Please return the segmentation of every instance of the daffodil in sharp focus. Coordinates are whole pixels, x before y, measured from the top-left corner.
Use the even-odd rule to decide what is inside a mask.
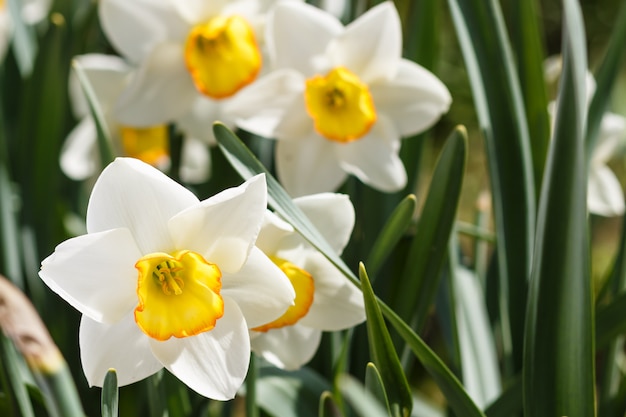
[[[365,321],[365,314],[362,294],[347,278],[318,251],[309,244],[288,224],[269,211],[256,243],[288,276],[296,292],[295,303],[280,318],[251,329],[252,347],[254,352],[280,368],[291,370],[298,369],[309,361],[317,351],[323,331],[333,331],[347,329]],[[347,195],[323,193],[294,199],[294,203],[299,207],[335,251],[340,255],[350,238],[354,224],[354,209]]]
[[[227,105],[229,112],[237,116],[237,122],[240,127],[265,137],[279,139],[276,148],[277,171],[279,179],[290,193],[297,196],[336,190],[350,173],[372,187],[387,192],[400,190],[406,183],[406,171],[398,155],[401,137],[417,134],[431,127],[450,106],[451,98],[447,89],[439,79],[418,64],[401,57],[402,47],[401,25],[397,11],[391,2],[385,2],[373,8],[345,27],[330,13],[303,3],[281,3],[276,6],[268,24],[267,39],[273,70],[242,92]]]
[[[257,78],[263,67],[264,38],[262,34],[266,15],[277,0],[189,0],[185,1],[167,0],[101,0],[99,4],[99,18],[105,33],[115,47],[138,71],[117,103],[116,112],[120,121],[127,124],[148,126],[162,123],[177,122],[186,133],[213,142],[211,124],[216,120],[233,127],[233,120],[221,110],[224,103]]]
[[[250,351],[249,328],[262,325],[279,317],[293,302],[295,295],[293,288],[282,272],[255,244],[266,209],[266,187],[264,176],[256,176],[238,187],[229,189],[203,201],[156,169],[135,159],[118,158],[104,170],[94,186],[87,210],[87,234],[64,241],[42,263],[40,277],[49,287],[82,313],[79,336],[83,370],[90,385],[101,386],[108,368],[117,369],[119,385],[126,385],[150,376],[164,367],[195,391],[207,397],[222,400],[233,398],[247,373]]]
[[[115,103],[132,76],[132,69],[124,60],[117,56],[93,53],[75,57],[73,62],[81,67],[91,86],[111,137],[111,145],[116,155],[136,158],[165,171],[170,167],[169,127],[164,124],[145,127],[139,127],[121,124],[116,118],[113,109]],[[67,137],[60,154],[60,164],[63,171],[68,177],[77,180],[84,180],[97,174],[101,170],[99,151],[97,140],[97,128],[81,86],[73,70],[70,75],[69,86],[70,100],[74,114],[79,121]],[[185,135],[182,144],[179,174],[182,181],[188,183],[198,183],[206,180],[210,172],[210,158],[208,145],[199,139]]]

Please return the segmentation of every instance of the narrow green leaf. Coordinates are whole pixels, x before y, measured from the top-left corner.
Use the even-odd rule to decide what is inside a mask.
[[[586,101],[585,88],[586,60],[585,33],[579,3],[575,0],[564,0],[563,48],[563,68],[557,101],[554,135],[550,147],[540,199],[536,242],[530,286],[524,349],[524,414],[531,417],[549,416],[589,417],[595,414],[594,328],[587,230],[584,124]]]
[[[459,126],[448,137],[433,173],[431,182],[407,259],[402,276],[403,280],[399,288],[393,304],[397,313],[406,320],[419,332],[423,327],[435,296],[444,262],[447,256],[448,244],[455,219],[464,175],[467,156],[467,133],[463,126]]]
[[[102,417],[118,417],[118,408],[119,400],[117,376],[115,369],[110,369],[107,373],[105,377],[102,389],[101,405]]]
[[[374,398],[378,400],[380,404],[384,404],[388,406],[388,399],[384,387],[384,385],[381,374],[376,365],[370,362],[366,365],[366,369],[364,383],[365,387],[371,394]]]
[[[516,62],[525,106],[525,111],[528,118],[528,128],[532,135],[530,134],[533,167],[536,191],[540,190],[541,183],[550,137],[550,119],[548,113],[548,101],[543,70],[543,62],[545,58],[541,33],[537,1],[532,0],[510,2],[511,6],[511,28],[513,44],[517,58]]]
[[[536,205],[530,139],[520,87],[498,0],[448,0],[453,21],[469,77],[480,128],[484,136],[492,193],[497,241],[497,254],[501,292],[500,322],[505,350],[505,373],[512,374],[521,367],[527,283],[530,272]]]
[[[29,398],[25,383],[25,379],[24,375],[29,373],[23,358],[18,352],[12,342],[0,331],[0,357],[7,373],[7,375],[17,407],[21,416],[26,417],[35,417],[32,405]]]
[[[256,399],[256,386],[258,375],[258,368],[257,359],[255,355],[251,353],[248,373],[245,380],[246,390],[245,405],[246,403],[246,417],[259,417],[259,410],[257,406]]]
[[[622,1],[620,10],[618,16],[613,25],[613,30],[607,51],[601,64],[596,73],[596,90],[591,102],[588,113],[586,137],[587,155],[590,156],[595,146],[602,119],[608,107],[621,66],[620,65],[626,54],[626,49],[624,46],[626,43],[626,2]]]
[[[330,391],[324,391],[320,397],[318,413],[318,417],[335,417],[342,414],[339,413],[339,408],[335,402],[333,395]]]
[[[104,167],[114,160],[114,154],[111,145],[110,133],[95,93],[83,68],[78,60],[74,60],[72,63],[72,67],[76,74],[84,93],[96,126],[99,152],[101,166]]]
[[[407,195],[398,205],[394,211],[393,211],[377,237],[374,243],[367,259],[368,270],[373,282],[383,264],[398,242],[404,235],[411,222],[416,206],[416,197],[413,195]]]
[[[428,346],[389,306],[378,300],[381,311],[390,323],[406,342],[424,367],[431,376],[441,390],[450,407],[458,416],[471,417],[485,416],[469,396],[458,379],[443,362]]]
[[[367,273],[362,262],[359,267],[359,275],[361,280],[367,318],[368,337],[371,357],[380,374],[388,404],[390,415],[395,416],[409,416],[412,408],[412,399],[410,389],[390,336],[387,329],[379,306],[376,301]]]
[[[523,387],[522,378],[520,377],[514,379],[504,390],[497,399],[492,402],[485,410],[486,417],[508,417],[516,415],[521,415],[523,408]]]
[[[356,415],[362,417],[385,417],[389,416],[385,409],[376,399],[371,393],[369,393],[361,383],[353,377],[347,374],[342,374],[339,379],[339,386],[342,393],[355,411]]]

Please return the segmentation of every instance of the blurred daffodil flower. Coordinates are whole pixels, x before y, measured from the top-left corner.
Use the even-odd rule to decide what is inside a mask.
[[[207,397],[222,400],[232,398],[244,379],[248,368],[250,349],[248,328],[262,325],[279,317],[294,302],[294,290],[279,268],[254,245],[266,210],[266,187],[264,176],[256,176],[239,187],[228,189],[204,201],[199,201],[192,193],[149,165],[131,158],[118,158],[104,170],[94,186],[87,210],[87,234],[64,241],[43,261],[40,276],[49,287],[82,313],[79,336],[82,366],[90,385],[101,386],[109,367],[117,370],[119,385],[126,385],[150,376],[164,367],[195,391]]]
[[[251,330],[253,351],[278,367],[289,370],[298,369],[312,358],[320,343],[322,331],[342,330],[357,325],[366,319],[361,291],[353,285],[318,251],[311,246],[290,226],[273,213],[268,212],[257,242],[258,247],[266,253],[288,276],[296,292],[295,304],[279,318]],[[354,225],[354,209],[347,195],[324,193],[295,199],[294,203],[303,211],[337,253],[341,253],[348,242]]]
[[[99,5],[99,15],[102,26],[110,41],[124,57],[139,69],[117,103],[116,114],[120,122],[131,125],[148,126],[176,121],[186,133],[210,143],[214,142],[211,125],[216,119],[230,127],[234,126],[232,118],[222,111],[223,104],[245,87],[255,81],[263,66],[262,48],[264,43],[262,32],[266,14],[276,1],[225,0],[211,1],[142,0],[129,2],[125,0],[102,0]]]
[[[50,9],[51,0],[23,0],[19,3],[21,6],[20,14],[23,21],[26,25],[34,25],[42,21],[47,15]],[[9,8],[8,0],[0,0],[0,60],[4,59],[6,52],[11,40],[14,26]]]
[[[587,193],[587,204],[589,212],[600,216],[611,217],[623,215],[626,209],[623,187],[615,174],[608,165],[609,161],[626,150],[626,117],[607,111],[602,118],[595,147],[590,158],[589,165]],[[548,58],[544,63],[544,72],[547,83],[554,83],[560,77],[562,62],[560,55]],[[586,84],[587,106],[588,108],[596,89],[595,79],[589,71],[586,75]],[[548,109],[551,116],[554,117],[556,102],[551,102]]]
[[[402,41],[400,20],[397,11],[391,2],[385,2],[371,9],[345,28],[334,15],[309,5],[298,3],[279,3],[269,21],[267,39],[274,70],[229,102],[228,110],[237,116],[240,127],[266,137],[279,139],[276,148],[277,169],[278,177],[289,192],[295,196],[335,190],[351,173],[370,186],[386,192],[399,191],[406,183],[406,171],[398,155],[401,137],[419,133],[433,125],[450,106],[451,98],[449,92],[439,79],[418,64],[401,57]]]
[[[109,129],[113,150],[117,155],[137,158],[162,170],[167,170],[170,165],[169,134],[167,125],[163,124],[145,127],[136,127],[120,123],[116,118],[113,109],[116,101],[128,84],[132,69],[124,60],[116,56],[100,54],[88,54],[75,57],[76,63],[81,66],[90,83]],[[76,127],[70,132],[61,151],[60,162],[63,172],[70,178],[77,180],[84,180],[98,173],[100,168],[98,153],[96,125],[77,77],[72,73],[69,84],[70,99],[74,115],[79,121]],[[180,172],[182,182],[197,183],[205,181],[210,173],[210,157],[207,145],[194,137],[187,136],[183,139]]]

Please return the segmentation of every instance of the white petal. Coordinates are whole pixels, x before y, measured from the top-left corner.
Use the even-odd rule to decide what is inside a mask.
[[[276,146],[277,173],[281,183],[291,196],[299,196],[316,193],[336,190],[347,178],[347,174],[341,168],[335,152],[335,144],[314,133],[311,134],[296,141],[279,141]]]
[[[98,164],[97,155],[98,157],[96,126],[91,116],[85,116],[71,132],[66,139],[60,154],[60,165],[65,175],[74,180],[83,180],[93,175],[96,171]]]
[[[222,111],[222,107],[227,100],[213,100],[198,94],[193,101],[189,111],[176,120],[177,127],[186,135],[201,140],[210,145],[215,145],[216,143],[213,133],[213,122],[219,121],[230,127],[234,127],[234,121],[232,116]]]
[[[141,66],[130,80],[128,87],[120,97],[115,110],[116,119],[121,123],[136,126],[149,126],[170,122],[182,116],[190,107],[198,93],[185,66],[182,44],[167,42],[162,42],[154,47]]]
[[[430,72],[417,64],[407,60],[402,60],[398,66],[399,70],[395,78],[388,82],[381,82],[370,85],[370,90],[378,112],[384,114],[392,120],[401,137],[419,133],[431,127],[448,110],[451,103],[450,93],[442,82]]]
[[[597,142],[593,151],[591,164],[605,163],[611,159],[626,143],[626,120],[623,116],[612,113],[605,113],[602,119],[598,136]]]
[[[109,231],[84,235],[67,240],[57,246],[53,254],[44,259],[39,274],[43,281],[54,291],[80,312],[97,321],[111,323],[119,320],[137,304],[136,288],[137,284],[137,272],[134,266],[141,255],[128,229],[115,229]]]
[[[274,137],[275,128],[284,117],[287,109],[297,100],[303,100],[302,95],[305,85],[304,76],[292,70],[279,70],[259,79],[254,83],[244,89],[225,104],[224,113],[233,116],[238,126],[258,135],[269,137]]]
[[[281,140],[292,140],[306,136],[310,134],[314,131],[314,124],[313,120],[308,113],[305,102],[304,95],[299,93],[286,108],[281,120],[276,126],[274,133],[274,137]]]
[[[236,301],[243,313],[250,328],[257,327],[268,323],[280,317],[293,303],[295,292],[290,282],[281,270],[259,249],[254,247],[246,263],[241,270],[234,274],[224,274],[222,278],[222,294]]]
[[[333,331],[345,329],[357,325],[366,319],[362,292],[344,276],[320,253],[315,253],[309,256],[304,267],[314,278],[315,286],[314,301],[307,315],[301,319],[298,323],[304,326],[308,326],[322,330]]]
[[[99,323],[92,320],[85,316],[81,319],[79,336],[81,361],[85,375],[90,386],[102,386],[106,374],[111,367],[116,370],[119,385],[124,386],[141,380],[159,371],[163,366],[152,354],[149,344],[149,338],[137,327],[132,311],[120,321],[111,325]]]
[[[144,59],[158,43],[168,40],[182,40],[188,29],[188,24],[180,18],[168,0],[100,0],[98,14],[104,31],[114,47],[132,62],[137,63]]]
[[[314,75],[318,68],[314,60],[317,55],[323,54],[329,42],[344,30],[343,26],[337,18],[329,13],[307,4],[296,2],[282,2],[277,5],[268,23],[268,47],[273,60],[274,68],[292,68],[308,77]]]
[[[331,246],[337,254],[341,253],[349,241],[355,222],[355,211],[349,195],[330,193],[322,193],[302,197],[294,199],[294,203],[301,209],[311,222]]]
[[[182,149],[180,173],[180,177],[183,182],[193,184],[200,183],[206,181],[210,175],[211,167],[211,160],[208,146],[205,142],[192,138],[185,138],[182,145]]]
[[[321,331],[296,324],[278,329],[273,329],[265,333],[259,333],[258,336],[252,338],[251,345],[254,352],[269,362],[278,367],[287,370],[297,370],[311,360],[316,352],[321,340]]]
[[[181,211],[198,203],[198,199],[188,190],[152,166],[132,158],[118,158],[105,168],[94,186],[87,209],[87,230],[91,233],[118,228],[129,228],[142,254],[157,252],[169,252],[174,249],[167,225],[168,220]]]
[[[151,346],[154,354],[168,370],[193,390],[206,397],[218,400],[225,400],[232,399],[241,385],[246,375],[249,363],[250,343],[245,320],[236,303],[228,297],[224,297],[225,308],[223,317],[218,320],[214,329],[195,336],[180,339],[172,338],[165,342],[151,341]]]
[[[378,120],[367,135],[356,141],[337,147],[337,151],[341,166],[345,171],[354,175],[363,182],[383,192],[393,192],[402,189],[407,181],[406,172],[402,162],[398,155],[400,145],[397,132],[389,121],[380,114]]]
[[[203,0],[189,0],[181,1],[173,0],[172,3],[182,18],[191,23],[199,23],[208,20],[216,15],[220,14],[224,8],[231,0],[213,0],[209,1]]]
[[[109,55],[93,53],[75,57],[74,61],[80,66],[88,80],[103,112],[108,113],[123,90],[127,82],[131,69],[120,57]],[[69,85],[70,95],[73,110],[75,115],[80,116],[90,114],[90,110],[78,78],[73,70],[70,75]]]
[[[256,242],[257,247],[270,256],[274,255],[280,247],[283,239],[295,233],[293,227],[273,213],[268,210],[265,216],[262,227]]]
[[[587,202],[589,211],[595,214],[609,217],[622,215],[625,211],[624,193],[622,187],[614,173],[606,165],[591,165],[589,173]]]
[[[328,52],[333,66],[344,66],[359,76],[361,80],[367,84],[379,80],[389,80],[395,75],[402,52],[402,38],[400,18],[397,11],[392,2],[384,2],[370,10],[346,27],[345,31],[329,44]]]
[[[239,186],[225,190],[178,214],[169,221],[169,227],[176,247],[180,249],[189,249],[201,254],[207,261],[217,264],[222,273],[232,273],[238,271],[246,261],[249,253],[258,235],[266,208],[267,200],[267,192],[264,173],[252,178]]]

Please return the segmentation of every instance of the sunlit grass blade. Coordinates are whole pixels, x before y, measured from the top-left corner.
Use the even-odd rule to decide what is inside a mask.
[[[563,53],[563,71],[559,88],[554,133],[550,147],[540,199],[536,242],[530,286],[524,350],[524,414],[531,417],[549,416],[590,417],[595,415],[594,327],[588,247],[586,199],[586,165],[584,135],[586,98],[585,87],[586,59],[585,32],[579,5],[576,0],[564,0]]]
[[[114,160],[114,154],[111,145],[110,133],[103,114],[90,82],[78,59],[72,62],[72,68],[77,76],[88,104],[90,111],[95,123],[97,132],[97,140],[101,167],[104,167]]]
[[[105,377],[102,389],[101,405],[102,417],[117,417],[118,413],[119,395],[118,391],[117,374],[114,369],[110,369],[107,373]]]
[[[345,397],[350,405],[354,410],[356,415],[360,417],[386,417],[390,415],[380,403],[376,399],[360,382],[353,377],[347,374],[342,374],[339,379],[339,386],[342,393]]]
[[[409,195],[402,200],[391,214],[387,221],[378,235],[374,243],[367,259],[368,271],[372,281],[374,281],[378,272],[398,242],[405,234],[411,223],[416,207],[416,197],[413,195]]]
[[[330,384],[318,374],[307,368],[289,372],[271,367],[261,367],[257,381],[257,404],[267,415],[279,417],[319,417],[319,411],[320,399],[324,393],[331,390]]]
[[[385,323],[371,286],[365,267],[361,263],[359,270],[365,304],[365,309],[367,317],[366,326],[367,324],[370,354],[376,367],[380,373],[390,415],[396,417],[410,416],[412,406],[412,400],[410,388]]]
[[[260,173],[265,173],[267,179],[270,204],[280,214],[310,243],[315,247],[341,271],[351,282],[360,287],[360,283],[354,274],[334,252],[328,248],[328,244],[321,239],[318,232],[311,232],[314,228],[300,210],[296,207],[277,181],[267,171],[234,133],[222,124],[215,124],[214,131],[219,146],[233,166],[244,179]],[[389,321],[407,343],[420,361],[439,386],[452,409],[459,415],[470,417],[484,416],[467,394],[459,381],[444,363],[426,344],[390,307],[377,298],[382,312]]]
[[[621,1],[620,11],[613,25],[613,30],[607,50],[603,60],[600,66],[595,73],[596,83],[596,90],[591,102],[588,113],[586,137],[587,152],[588,156],[591,155],[596,143],[598,134],[603,116],[609,105],[617,78],[626,52],[625,43],[626,45],[626,3]]]
[[[467,133],[461,125],[447,139],[435,168],[418,224],[416,233],[412,241],[402,275],[403,279],[398,285],[393,306],[396,312],[418,332],[422,329],[434,299],[444,262],[447,256],[448,244],[455,220],[464,175],[467,156]]]
[[[528,120],[528,127],[530,132],[531,148],[536,192],[540,189],[550,136],[550,121],[547,109],[548,101],[543,71],[543,63],[545,56],[539,18],[537,0],[512,1],[510,16],[512,39],[517,58],[516,63],[525,105],[525,110]]]
[[[536,202],[529,134],[521,91],[498,0],[448,0],[453,21],[469,77],[480,128],[484,136],[492,193],[497,243],[498,266],[501,292],[500,320],[505,346],[505,374],[512,374],[521,367],[524,314],[526,304],[527,282],[530,270],[535,221]]]
[[[457,264],[453,272],[456,299],[457,303],[457,318],[459,333],[463,381],[467,391],[480,407],[484,407],[498,397],[501,391],[498,358],[481,287],[477,276],[471,271]]]

